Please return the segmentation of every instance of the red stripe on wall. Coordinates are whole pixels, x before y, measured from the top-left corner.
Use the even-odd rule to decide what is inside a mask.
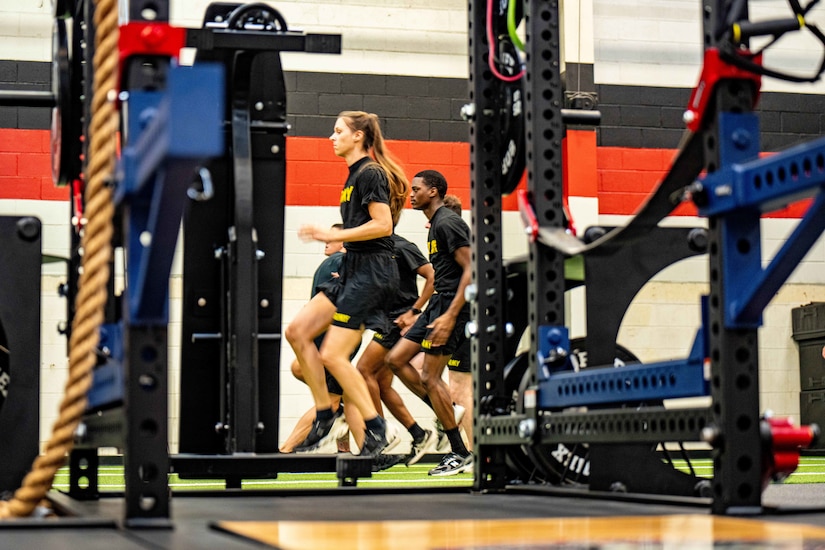
[[[54,187],[51,176],[50,135],[48,131],[40,130],[0,129],[0,199],[66,200],[69,192]]]
[[[676,150],[658,149],[641,149],[610,147],[601,147],[596,150],[598,178],[599,214],[631,215],[636,212],[658,183],[667,173],[676,154]],[[801,218],[810,203],[810,198],[792,204],[785,208],[766,214],[766,218]],[[672,212],[673,216],[697,216],[697,211],[693,203],[683,203]]]
[[[327,138],[288,137],[286,152],[287,166],[286,182],[287,186],[286,200],[288,205],[301,205],[338,206],[340,198],[340,191],[347,175],[347,167],[343,160],[334,154],[331,143]],[[465,208],[469,208],[470,189],[469,176],[469,143],[422,142],[418,141],[388,140],[386,146],[392,156],[400,163],[409,179],[421,170],[434,169],[442,173],[448,181],[449,193],[459,196]]]
[[[565,143],[566,156],[565,183],[572,196],[598,197],[600,215],[630,215],[636,211],[667,171],[675,154],[675,150],[608,147],[595,147],[595,133],[591,131],[569,131]],[[0,129],[0,199],[66,200],[70,194],[67,189],[54,187],[50,173],[50,136],[47,130]],[[333,153],[331,143],[327,138],[289,137],[287,141],[286,201],[289,206],[338,206],[340,191],[347,174],[346,164]],[[449,184],[449,192],[458,196],[466,209],[470,209],[470,152],[468,143],[456,143],[389,140],[386,147],[402,166],[410,180],[419,170],[436,169],[444,174]],[[809,201],[802,201],[767,216],[777,218],[798,218],[803,214]],[[502,210],[517,211],[516,192],[502,199]],[[678,207],[672,214],[682,216],[696,216],[696,210],[690,203]],[[524,189],[526,176],[518,186]]]
[[[598,197],[598,176],[596,136],[596,132],[591,130],[568,130],[563,144],[565,163],[564,168],[565,172],[564,177],[566,191],[570,196],[581,197]]]

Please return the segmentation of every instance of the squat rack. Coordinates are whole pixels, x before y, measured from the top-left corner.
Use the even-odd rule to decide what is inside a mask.
[[[783,472],[777,463],[778,436],[787,436],[792,451],[812,438],[812,431],[785,431],[759,417],[756,330],[765,297],[789,275],[779,267],[760,268],[758,222],[761,211],[805,194],[814,194],[825,178],[825,155],[819,142],[772,157],[771,162],[751,161],[759,153],[758,128],[751,113],[757,96],[759,65],[742,69],[714,52],[730,40],[723,32],[731,24],[719,14],[733,14],[740,29],[747,28],[747,3],[704,0],[706,62],[700,89],[714,91],[691,99],[692,122],[670,173],[628,227],[607,230],[590,241],[567,238],[562,183],[564,120],[558,2],[528,0],[523,4],[528,51],[523,84],[505,85],[487,68],[491,45],[485,33],[491,2],[469,3],[470,48],[471,150],[474,275],[473,318],[476,323],[473,344],[473,370],[476,406],[476,491],[504,491],[510,480],[508,460],[514,449],[534,449],[563,442],[590,443],[592,459],[609,473],[611,453],[631,451],[626,456],[650,455],[649,446],[662,441],[709,441],[714,447],[713,513],[759,513],[764,476]],[[682,362],[644,366],[615,373],[612,382],[652,380],[647,373],[662,370],[676,381],[637,394],[653,401],[686,393],[710,392],[711,407],[674,410],[653,406],[638,410],[619,407],[627,398],[618,389],[556,403],[552,391],[564,391],[596,378],[588,372],[569,373],[563,368],[570,341],[564,329],[565,258],[583,253],[587,271],[598,272],[605,263],[624,267],[622,253],[659,255],[662,242],[668,242],[663,259],[622,291],[627,295],[664,265],[691,254],[709,252],[711,285],[706,317],[690,356]],[[165,448],[165,331],[160,294],[151,295],[152,311],[130,310],[130,318],[145,322],[120,334],[130,364],[123,399],[134,408],[127,414],[96,426],[90,418],[82,443],[90,450],[107,441],[127,446],[127,524],[166,526],[169,513],[165,475],[169,458]],[[512,407],[513,391],[504,378],[513,336],[507,334],[508,298],[502,259],[501,193],[512,183],[502,167],[518,167],[500,154],[510,146],[499,138],[517,113],[524,113],[523,144],[529,187],[521,202],[530,237],[527,278],[531,344],[527,374],[517,407]],[[253,471],[262,475],[276,470],[272,457],[230,457],[232,462],[215,457],[178,463],[194,476],[217,472],[229,482]],[[690,197],[710,220],[708,233],[656,230],[656,224],[674,208],[680,198]],[[255,411],[249,401],[230,414],[245,418],[236,437],[210,437],[206,450],[253,452],[257,443]],[[782,255],[786,266],[802,255],[821,232],[824,207],[818,198]],[[609,312],[607,338],[588,341],[589,353],[604,364],[612,358],[621,307]],[[129,3],[131,20],[140,22],[149,11],[162,24],[168,17],[168,2],[144,0]],[[231,33],[193,32],[194,45],[206,50],[238,46]],[[275,155],[284,129],[279,120],[259,120],[261,142]],[[795,183],[779,191],[753,187],[753,178],[796,173]],[[311,42],[292,34],[279,43],[280,49],[335,50],[336,43]],[[158,72],[130,83],[151,95],[142,106],[155,106],[154,86],[169,68],[161,61]],[[732,290],[737,275],[757,278],[758,286],[745,296]],[[749,30],[752,35],[794,30],[787,20]],[[242,247],[248,262],[257,261],[253,232],[248,231]],[[261,153],[260,147],[235,135],[234,149]],[[711,367],[708,384],[691,376],[707,359]],[[273,38],[254,35],[246,48],[272,47]],[[86,461],[83,474],[89,479],[94,459],[73,457],[73,470]],[[248,130],[253,124],[235,111],[229,125]],[[248,90],[243,82],[235,108],[249,109]],[[501,11],[492,16],[493,37],[504,31]],[[242,187],[247,184],[249,156],[244,157],[238,181]],[[733,203],[724,190],[752,185]],[[236,312],[237,332],[256,333]],[[228,278],[254,279],[253,272],[234,273],[227,266]],[[599,405],[585,412],[565,410],[566,406]],[[630,470],[630,479],[646,477],[638,465]],[[147,402],[147,380],[161,380],[152,390]],[[114,436],[111,428],[121,429],[128,422],[125,437]],[[213,334],[193,330],[193,342]],[[175,89],[179,100],[195,88]],[[588,289],[588,301],[601,298],[596,290]],[[710,177],[693,183],[704,168]],[[218,76],[211,75],[212,88],[220,88]],[[248,200],[250,188],[243,188],[240,201]],[[241,380],[241,387],[256,384],[252,378]],[[142,133],[139,125],[129,129],[134,136]],[[588,319],[588,335],[598,331]],[[733,171],[742,178],[731,185]],[[133,54],[156,56],[155,50]],[[73,472],[73,489],[81,489]],[[654,485],[671,479],[663,475]]]
[[[705,68],[686,112],[687,131],[670,171],[626,227],[602,230],[581,240],[566,233],[562,180],[564,127],[558,1],[526,0],[523,4],[526,37],[523,97],[527,191],[519,199],[530,241],[526,272],[530,340],[529,365],[514,408],[513,387],[506,379],[508,364],[506,334],[508,291],[502,261],[501,193],[509,190],[509,177],[502,173],[501,153],[509,146],[498,137],[512,116],[502,101],[513,84],[493,74],[487,57],[505,66],[504,43],[506,9],[497,3],[470,1],[469,12],[472,213],[474,281],[472,300],[476,452],[474,488],[480,491],[503,491],[509,482],[508,459],[520,449],[552,449],[565,442],[590,444],[591,476],[598,472],[603,490],[610,490],[616,482],[637,483],[631,491],[712,497],[712,512],[719,514],[760,513],[762,486],[773,477],[789,473],[785,453],[796,454],[817,435],[817,427],[795,428],[784,422],[759,417],[758,330],[764,306],[822,231],[818,199],[784,249],[768,267],[761,269],[759,215],[805,195],[815,195],[823,179],[821,154],[814,144],[775,155],[771,165],[759,160],[759,127],[754,113],[761,75],[787,76],[761,66],[761,56],[747,51],[749,37],[776,36],[800,29],[808,8],[791,1],[792,18],[751,24],[746,1],[703,0]],[[633,295],[650,276],[679,258],[708,252],[710,292],[703,304],[703,321],[687,360],[621,369],[593,369],[571,373],[564,307],[565,258],[583,254],[588,305],[610,291],[622,306],[599,317],[610,329],[600,330],[588,314],[588,351],[595,364],[611,368],[619,322]],[[714,476],[711,487],[670,474],[650,476],[652,445],[669,441],[705,441],[712,445]],[[625,283],[628,263],[620,258],[624,249],[656,258],[660,244],[674,234],[657,226],[682,200],[692,200],[709,222],[709,230],[685,230],[668,245],[665,258],[632,283]],[[665,398],[710,395],[711,406],[672,410],[654,404]],[[791,179],[795,184],[769,190],[756,182]],[[606,272],[612,272],[613,286],[604,290],[612,275],[600,277],[601,294],[588,283]],[[654,403],[639,410],[631,406],[638,402]],[[738,289],[742,285],[750,290],[744,297]]]

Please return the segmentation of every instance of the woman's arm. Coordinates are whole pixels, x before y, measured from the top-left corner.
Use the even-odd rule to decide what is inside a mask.
[[[363,241],[390,236],[393,231],[392,217],[389,205],[384,203],[376,202],[370,202],[368,208],[371,218],[368,222],[354,228],[342,229],[329,228],[313,225],[305,225],[300,228],[298,234],[302,240],[316,240],[324,242],[340,241],[347,242]]]

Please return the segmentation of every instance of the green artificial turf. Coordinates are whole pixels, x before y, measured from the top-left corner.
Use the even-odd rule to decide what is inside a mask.
[[[358,487],[456,487],[472,485],[473,475],[468,473],[447,477],[430,477],[427,472],[436,465],[420,463],[409,467],[398,465],[382,472],[373,473],[371,478],[358,478]],[[339,485],[335,472],[310,472],[308,473],[280,473],[277,479],[254,479],[244,480],[241,486],[245,489],[307,489],[334,488]],[[123,466],[100,466],[99,471],[99,491],[124,491]],[[225,481],[212,479],[194,480],[190,479],[182,480],[174,473],[169,476],[170,487],[174,490],[219,490],[225,488]],[[68,490],[69,477],[68,468],[63,467],[56,476],[53,487],[59,490]]]
[[[470,487],[473,482],[473,475],[468,473],[447,477],[430,477],[427,471],[436,465],[427,463],[410,466],[398,465],[382,472],[373,473],[371,478],[362,478],[358,480],[358,487],[368,488],[437,487]],[[338,481],[334,472],[312,472],[308,473],[280,473],[277,479],[254,479],[244,480],[242,485],[244,489],[256,490],[267,489],[282,489],[286,490],[334,488],[338,486]],[[800,458],[800,464],[796,471],[787,478],[783,483],[825,483],[825,457],[806,456]],[[99,488],[101,492],[119,492],[124,490],[123,466],[101,466],[99,470]],[[220,490],[226,488],[223,480],[206,479],[202,480],[181,480],[175,473],[169,476],[170,487],[175,491],[192,490]],[[694,459],[691,464],[697,476],[712,478],[712,463],[710,459]],[[60,490],[68,490],[68,467],[63,467],[55,477],[54,488]],[[674,459],[673,464],[676,469],[688,472],[687,461]]]
[[[821,483],[825,482],[825,457],[813,456],[800,457],[800,462],[798,468],[787,478],[781,482],[790,484],[813,483]],[[711,459],[697,459],[692,461],[693,470],[697,476],[711,478],[713,471]],[[687,472],[689,471],[687,464],[684,460],[674,460],[674,466],[678,469]]]

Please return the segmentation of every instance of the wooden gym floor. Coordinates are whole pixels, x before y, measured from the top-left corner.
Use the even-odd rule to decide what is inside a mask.
[[[471,494],[468,489],[387,491],[351,488],[330,491],[261,493],[177,493],[172,500],[173,529],[124,529],[120,527],[123,511],[123,499],[108,497],[95,502],[79,503],[56,495],[55,504],[69,507],[77,516],[50,520],[16,520],[0,523],[0,549],[134,550],[139,549],[222,549],[278,548],[286,550],[413,549],[431,550],[590,549],[705,549],[714,548],[805,549],[825,548],[825,484],[770,486],[764,496],[765,512],[755,517],[722,517],[710,515],[707,501],[666,498],[655,500],[629,497],[606,499],[572,489],[510,489],[504,494]]]

